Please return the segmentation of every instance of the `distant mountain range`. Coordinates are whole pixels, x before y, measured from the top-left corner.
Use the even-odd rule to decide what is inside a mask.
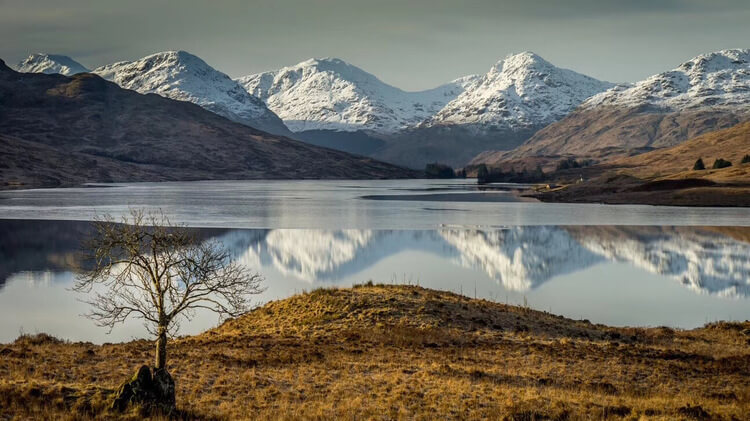
[[[82,73],[71,76],[14,72],[0,60],[0,186],[5,188],[62,186],[91,182],[109,182],[213,179],[384,178],[414,177],[414,172],[367,158],[318,147],[284,137],[269,134],[235,122],[190,103],[124,89],[92,73]]]
[[[96,68],[94,72],[127,88],[143,93],[155,93],[174,99],[190,101],[231,119],[275,134],[287,134],[311,143],[377,157],[413,167],[422,167],[426,162],[439,161],[461,166],[480,151],[500,146],[507,148],[515,147],[539,129],[563,117],[585,99],[613,85],[568,70],[560,69],[530,52],[509,56],[495,64],[486,75],[470,75],[426,91],[406,92],[383,82],[365,71],[338,59],[313,59],[275,71],[241,77],[234,82],[193,55],[180,51],[158,53],[133,62],[122,62]],[[51,72],[74,60],[60,56],[34,55],[35,66],[18,66],[25,71]],[[294,134],[280,127],[276,114]],[[238,93],[238,84],[245,88],[246,93]]]
[[[387,84],[363,70],[336,58],[312,59],[282,69],[231,79],[191,54],[182,51],[157,53],[139,60],[103,66],[92,71],[126,88],[194,103],[230,119],[274,134],[281,134],[311,143],[417,168],[436,161],[458,166],[484,163],[493,166],[553,163],[567,157],[590,158],[601,161],[672,146],[703,133],[735,125],[750,118],[750,50],[736,49],[700,55],[671,70],[632,84],[610,84],[555,66],[530,51],[508,56],[491,67],[487,74],[466,76],[426,91],[407,92]],[[66,56],[34,54],[18,65],[19,71],[75,74],[87,69]]]
[[[406,92],[383,82],[374,76],[357,67],[335,58],[308,60],[292,66],[273,71],[241,77],[237,80],[247,91],[261,99],[284,120],[288,127],[295,132],[313,130],[356,131],[360,130],[389,135],[418,124],[430,118],[461,93],[478,78],[473,76],[457,80],[430,90],[417,92]]]

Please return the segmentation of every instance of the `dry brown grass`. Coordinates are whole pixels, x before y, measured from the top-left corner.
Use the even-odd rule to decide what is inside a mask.
[[[510,420],[645,419],[663,420],[682,419],[747,420],[750,413],[750,323],[720,323],[689,331],[660,328],[612,328],[535,311],[411,286],[364,286],[351,289],[318,290],[269,304],[201,335],[174,340],[170,345],[170,370],[177,382],[177,395],[183,418],[258,419],[506,419]],[[152,360],[153,345],[146,341],[97,346],[85,343],[67,343],[44,337],[24,337],[11,344],[0,345],[0,419],[82,419],[115,416],[106,410],[108,395],[137,366]],[[122,418],[138,418],[141,414],[135,409]]]
[[[565,187],[556,191],[542,190],[529,194],[546,201],[581,202],[596,202],[616,204],[635,203],[658,205],[697,206],[750,206],[750,163],[741,164],[742,157],[750,153],[750,121],[726,129],[709,132],[678,145],[632,156],[608,161],[583,169],[566,172],[558,172],[556,176]],[[734,165],[721,169],[710,169],[717,158],[729,160]],[[691,170],[697,158],[701,158],[708,169],[699,171]],[[587,182],[576,184],[581,175]]]
[[[750,165],[741,165],[741,158],[750,153],[750,121],[732,127],[707,133],[676,146],[609,162],[612,167],[622,168],[621,173],[630,175],[643,179],[664,178],[706,178],[716,182],[729,182],[738,181],[746,183],[750,182]],[[733,166],[725,169],[717,170],[710,169],[717,157],[732,161]],[[693,165],[698,158],[702,158],[708,170],[692,171]]]

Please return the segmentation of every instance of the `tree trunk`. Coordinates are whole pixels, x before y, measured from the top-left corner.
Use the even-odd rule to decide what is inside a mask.
[[[164,369],[166,365],[167,353],[166,346],[167,348],[167,335],[166,328],[160,326],[158,330],[158,336],[156,344],[156,352],[155,369]]]

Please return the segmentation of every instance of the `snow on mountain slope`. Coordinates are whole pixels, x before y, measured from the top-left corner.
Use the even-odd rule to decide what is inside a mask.
[[[247,91],[265,101],[269,108],[278,114],[292,131],[321,130],[355,131],[362,130],[383,133],[392,133],[417,124],[433,115],[477,80],[478,76],[468,76],[430,90],[417,92],[406,92],[382,82],[374,76],[341,60],[333,58],[307,60],[296,65],[269,72],[246,76],[238,79]]]
[[[620,85],[592,97],[564,118],[540,130],[523,144],[511,151],[488,152],[476,157],[471,164],[485,163],[496,166],[515,165],[514,161],[532,157],[539,157],[553,162],[564,156],[604,160],[627,156],[655,149],[674,146],[705,133],[727,128],[746,120],[750,114],[750,49],[719,51],[698,56],[680,65],[676,69],[658,74],[631,85]]]
[[[52,74],[57,73],[69,76],[78,73],[87,73],[91,71],[68,56],[60,55],[54,55],[43,53],[36,53],[30,55],[16,66],[16,71],[24,73],[41,73]]]
[[[618,85],[612,89],[594,96],[585,102],[582,107],[587,109],[603,106],[637,107],[650,106],[665,112],[712,108],[736,108],[750,106],[750,49],[731,49],[700,55],[680,65],[676,69],[658,74],[631,85]]]
[[[475,132],[484,132],[490,129],[519,129],[542,126],[558,120],[566,115],[586,99],[613,86],[611,83],[597,80],[570,70],[558,68],[530,51],[508,56],[494,65],[487,74],[482,76],[467,89],[431,118],[423,123],[421,127],[464,125],[473,126]]]
[[[96,68],[93,72],[124,87],[142,93],[155,93],[172,99],[192,102],[206,109],[233,120],[273,134],[288,135],[289,131],[275,114],[267,108],[263,102],[250,94],[225,74],[216,70],[199,58],[184,51],[168,51],[150,55],[139,60],[128,62],[124,61]]]

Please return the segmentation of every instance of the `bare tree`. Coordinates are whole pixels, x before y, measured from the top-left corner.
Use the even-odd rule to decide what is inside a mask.
[[[192,231],[181,225],[173,225],[162,212],[145,215],[143,211],[131,210],[129,217],[123,217],[119,224],[109,215],[94,221],[94,235],[84,244],[84,259],[86,266],[79,270],[74,287],[75,291],[91,294],[92,298],[86,301],[93,307],[88,316],[101,326],[112,328],[132,316],[143,319],[147,331],[156,337],[156,349],[155,368],[165,369],[167,355],[167,337],[172,336],[178,331],[180,318],[190,320],[201,309],[213,311],[223,317],[235,317],[249,310],[249,296],[262,292],[262,278],[232,260],[228,250],[217,240],[200,241]]]

